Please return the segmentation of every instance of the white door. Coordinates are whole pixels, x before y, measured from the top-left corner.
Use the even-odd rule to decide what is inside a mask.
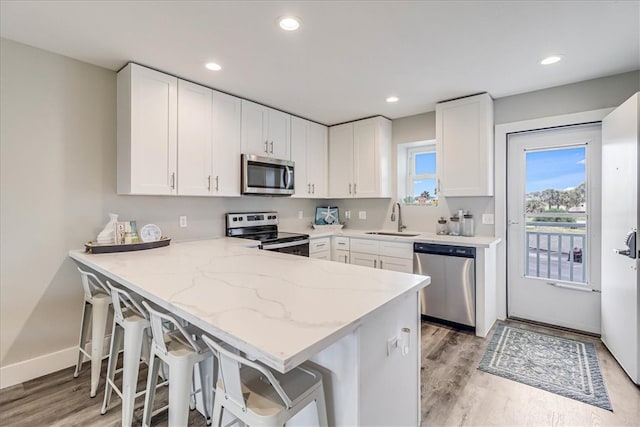
[[[253,154],[260,156],[268,156],[270,149],[268,137],[268,108],[249,101],[242,100],[242,114],[241,134],[242,144],[241,143],[242,153]]]
[[[327,158],[328,154],[327,139],[327,130],[326,126],[311,122],[308,124],[306,158],[307,168],[307,182],[310,184],[311,198],[325,198],[327,189]]]
[[[637,231],[640,221],[640,213],[638,193],[640,187],[638,170],[639,164],[639,123],[640,97],[637,93],[605,118],[602,124],[602,333],[602,340],[627,373],[636,384],[640,384],[640,318],[639,314],[640,298],[640,285],[637,233],[635,250],[629,250],[625,237],[630,232]]]
[[[336,198],[353,198],[353,123],[348,123],[342,125],[332,126],[329,131],[329,163],[330,167],[329,172],[329,197]]]
[[[509,135],[508,147],[508,316],[515,317],[595,333],[600,333],[600,272],[599,268],[600,250],[599,216],[600,196],[600,141],[601,133],[599,124],[577,126]]]
[[[354,193],[355,197],[375,197],[379,195],[378,180],[379,166],[377,161],[379,154],[378,152],[379,148],[376,140],[377,134],[377,128],[376,121],[372,120],[365,120],[354,123]]]
[[[241,118],[241,99],[219,92],[213,91],[213,105],[212,109],[213,123],[213,173],[210,179],[211,194],[222,196],[240,196],[240,190]]]
[[[178,86],[178,195],[210,195],[210,182],[212,171],[212,90],[208,88],[188,82],[180,80]]]
[[[290,145],[291,115],[272,109],[268,109],[268,122],[269,156],[278,159],[283,159],[290,160]]]

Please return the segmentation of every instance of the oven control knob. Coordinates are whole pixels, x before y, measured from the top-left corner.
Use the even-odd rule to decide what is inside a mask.
[[[235,222],[239,219],[237,217],[233,217],[233,221]]]

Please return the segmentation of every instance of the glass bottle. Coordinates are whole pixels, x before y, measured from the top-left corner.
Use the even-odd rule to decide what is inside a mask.
[[[465,236],[470,236],[468,237],[474,236],[474,224],[473,215],[469,212],[468,212],[463,215],[462,226],[462,235]]]
[[[437,222],[437,229],[436,231],[438,235],[444,235],[448,234],[447,222],[446,218],[442,217],[440,217],[440,218]]]
[[[450,218],[449,227],[449,235],[455,236],[459,236],[460,234],[460,223],[459,218],[458,216],[454,216]]]

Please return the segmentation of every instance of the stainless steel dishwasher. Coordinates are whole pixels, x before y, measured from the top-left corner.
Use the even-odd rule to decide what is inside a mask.
[[[421,291],[421,309],[424,316],[463,326],[474,328],[476,323],[475,314],[475,248],[425,243],[414,243],[414,254],[413,269],[416,274],[429,275],[432,283]]]

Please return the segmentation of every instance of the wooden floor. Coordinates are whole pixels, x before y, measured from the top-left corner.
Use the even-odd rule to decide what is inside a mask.
[[[555,334],[592,342],[596,345],[599,360],[614,411],[608,411],[480,371],[477,367],[489,340],[476,337],[470,333],[423,321],[422,333],[422,426],[527,426],[531,425],[550,426],[640,426],[640,388],[634,385],[598,339],[573,333],[553,330]],[[0,390],[0,426],[119,426],[120,409],[119,400],[115,394],[112,399],[112,408],[105,416],[100,415],[103,393],[103,383],[96,399],[89,398],[89,367],[87,363],[79,378],[74,379],[72,367],[16,386]],[[141,425],[143,398],[137,400],[133,425]],[[190,425],[197,426],[205,425],[204,418],[194,410],[190,415]],[[166,412],[153,418],[153,425],[167,426]],[[516,322],[508,322],[521,327],[547,332],[548,328]],[[158,407],[166,403],[166,387],[158,392]],[[141,373],[141,386],[146,375],[146,371]]]

